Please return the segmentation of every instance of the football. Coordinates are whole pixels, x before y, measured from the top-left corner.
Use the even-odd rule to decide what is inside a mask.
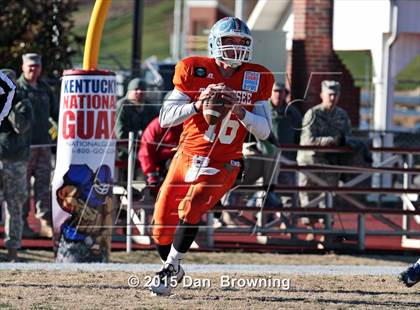
[[[209,125],[213,125],[217,124],[220,120],[224,118],[230,109],[229,103],[222,94],[223,89],[225,88],[225,84],[219,84],[210,92],[209,97],[204,100],[203,113],[204,118]]]

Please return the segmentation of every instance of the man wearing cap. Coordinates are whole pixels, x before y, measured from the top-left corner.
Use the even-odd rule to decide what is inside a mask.
[[[138,138],[138,134],[145,129],[148,124],[152,121],[154,117],[158,115],[158,110],[153,106],[148,104],[145,100],[145,95],[146,85],[145,81],[138,78],[134,78],[128,84],[126,96],[117,102],[116,135],[118,139],[128,139],[129,131],[134,132],[136,140]],[[127,158],[127,149],[123,148],[119,153],[119,157],[125,159]]]
[[[117,139],[122,140],[128,139],[129,132],[134,132],[135,141],[139,139],[142,132],[153,119],[158,115],[159,111],[156,107],[148,103],[145,99],[146,82],[139,78],[134,78],[128,83],[126,96],[121,99],[117,102],[117,112],[116,127],[115,131]],[[120,142],[118,146],[118,158],[121,160],[126,160],[128,155],[127,141],[123,142]],[[122,174],[117,177],[120,179],[126,180],[126,176]]]
[[[3,120],[0,126],[0,160],[2,164],[2,168],[0,171],[1,180],[3,185],[4,197],[7,204],[6,210],[5,237],[4,243],[8,251],[8,261],[16,261],[17,257],[17,249],[21,247],[22,227],[22,208],[27,199],[28,194],[27,187],[27,163],[29,158],[30,144],[30,130],[33,116],[31,103],[26,99],[22,98],[18,90],[13,99],[9,115]],[[16,75],[14,71],[10,69],[1,69],[0,72],[5,75],[12,81],[16,82]]]
[[[35,179],[34,187],[36,211],[36,216],[40,221],[40,237],[52,238],[50,193],[51,163],[51,145],[52,141],[49,132],[51,126],[50,119],[58,121],[58,103],[52,91],[46,82],[40,78],[42,70],[42,60],[40,55],[35,53],[29,53],[23,55],[22,73],[17,82],[19,90],[24,98],[27,98],[31,102],[34,116],[31,139],[31,149],[27,176],[29,185],[32,175]],[[23,210],[24,230],[24,236],[32,236],[33,234],[27,223],[27,219],[29,212],[29,199]]]
[[[321,104],[314,106],[305,113],[302,123],[302,131],[300,139],[300,144],[304,146],[316,145],[317,146],[343,146],[345,143],[345,137],[350,135],[351,127],[350,118],[345,110],[337,106],[341,90],[339,82],[332,80],[324,80],[321,85],[322,89],[320,96],[322,100]],[[299,150],[297,157],[298,165],[323,164],[334,164],[341,154],[337,153],[328,153],[309,150]],[[311,172],[311,174],[325,182],[330,186],[337,186],[340,174],[334,173],[315,173]],[[305,174],[299,172],[299,186],[320,186],[320,182],[315,182]],[[320,193],[310,193],[300,192],[300,202],[302,207],[307,206],[310,201],[318,196]],[[314,219],[303,219],[303,222],[310,226],[314,224]],[[320,206],[322,208],[323,202]]]

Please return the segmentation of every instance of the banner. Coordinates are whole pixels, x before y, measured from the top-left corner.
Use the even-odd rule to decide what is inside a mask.
[[[108,71],[66,70],[63,75],[61,88],[56,165],[52,185],[52,200],[54,235],[54,241],[57,248],[56,262],[107,262],[109,257],[111,243],[112,223],[112,183],[114,171],[116,142],[114,134],[116,106],[116,81],[114,73]]]

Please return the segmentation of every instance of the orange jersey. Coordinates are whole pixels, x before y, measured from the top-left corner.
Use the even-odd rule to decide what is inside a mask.
[[[232,77],[228,78],[224,78],[221,74],[214,58],[202,57],[188,57],[182,60],[177,64],[173,81],[176,89],[190,97],[192,102],[197,101],[202,91],[210,84],[223,83],[235,91],[239,103],[244,104],[247,111],[252,111],[255,102],[269,99],[274,81],[274,77],[270,71],[261,65],[245,63],[239,67]],[[242,157],[242,145],[247,134],[247,130],[243,124],[232,114],[229,119],[225,119],[213,127],[208,125],[204,118],[202,113],[197,113],[183,123],[183,131],[180,140],[180,149],[187,154],[209,157],[211,161],[225,161]],[[213,133],[213,140],[211,137]]]

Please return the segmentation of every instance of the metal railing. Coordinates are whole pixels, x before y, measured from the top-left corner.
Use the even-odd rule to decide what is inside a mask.
[[[371,167],[360,167],[325,165],[313,165],[303,166],[295,164],[280,164],[280,170],[305,173],[318,172],[332,172],[353,174],[357,176],[341,186],[314,186],[310,187],[288,186],[273,186],[269,189],[276,193],[298,193],[302,191],[324,193],[327,204],[326,209],[293,206],[288,208],[264,208],[233,205],[213,208],[207,215],[207,225],[203,227],[206,233],[207,247],[214,248],[214,233],[241,233],[256,234],[261,244],[268,244],[266,236],[285,233],[294,235],[299,234],[340,235],[347,235],[357,237],[357,248],[362,252],[365,248],[365,238],[370,235],[387,236],[400,236],[407,240],[411,237],[420,237],[420,232],[409,230],[409,217],[414,216],[416,222],[420,224],[420,210],[413,205],[413,196],[417,196],[419,189],[413,188],[412,176],[420,174],[420,169],[413,167],[413,156],[420,154],[420,148],[371,147],[369,151],[379,153],[393,153],[393,157],[385,159],[382,163],[377,163]],[[357,229],[338,230],[333,228],[330,220],[324,229],[308,229],[291,226],[284,229],[274,228],[273,224],[263,225],[261,220],[249,221],[250,227],[235,227],[213,228],[213,213],[222,211],[237,212],[247,211],[260,213],[271,212],[286,212],[292,214],[304,215],[313,214],[330,216],[334,214],[357,214]],[[348,196],[350,194],[377,194],[396,195],[401,201],[402,209],[372,208]],[[353,187],[358,183],[376,173],[398,174],[403,176],[404,182],[400,188],[388,187]],[[322,152],[340,152],[347,153],[352,151],[349,147],[327,147],[288,145],[280,145],[282,151],[311,150]],[[138,228],[146,235],[148,226],[144,214],[152,210],[154,206],[129,202],[131,208],[143,211],[140,221],[138,216],[135,221]],[[392,230],[380,230],[366,229],[365,219],[367,215],[372,215],[378,220],[392,228]],[[351,204],[352,208],[332,207],[332,197],[336,195],[341,197]],[[245,193],[252,193],[258,190],[267,191],[267,187],[243,185],[233,189]],[[400,227],[383,216],[392,214],[403,216],[403,226]],[[132,209],[129,213],[131,215],[126,225],[132,225],[131,220],[137,215]],[[290,246],[299,241],[293,238],[287,241]],[[129,244],[127,240],[127,252]],[[400,167],[395,167],[396,163]]]

